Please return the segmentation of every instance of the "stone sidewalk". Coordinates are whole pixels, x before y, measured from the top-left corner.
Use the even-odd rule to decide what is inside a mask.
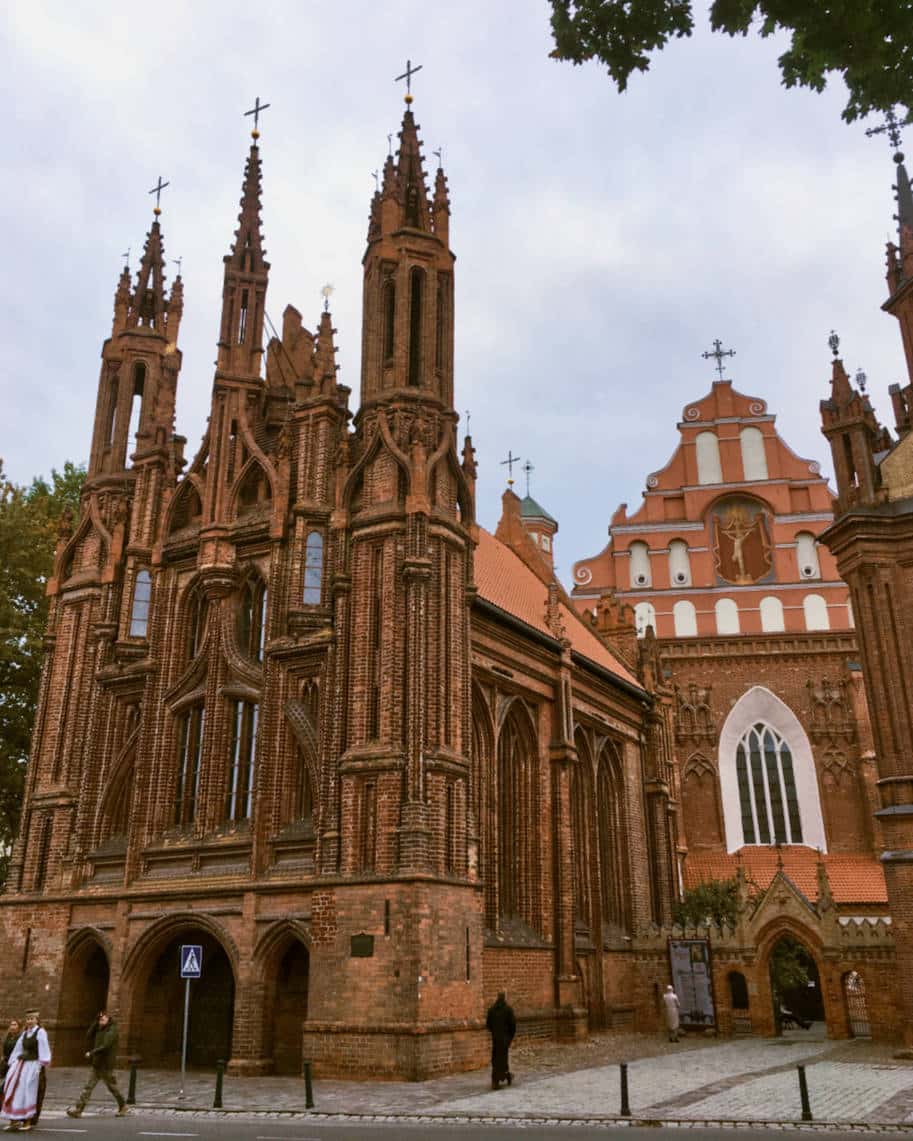
[[[516,1079],[512,1087],[491,1092],[486,1070],[418,1083],[314,1081],[315,1114],[400,1117],[596,1120],[616,1118],[620,1109],[618,1061],[627,1061],[632,1118],[653,1121],[787,1122],[800,1120],[801,1111],[796,1064],[805,1064],[814,1121],[913,1127],[913,1063],[893,1060],[890,1048],[859,1041],[834,1043],[813,1034],[774,1039],[690,1040],[674,1046],[643,1035],[600,1034],[580,1044],[529,1043],[511,1052]],[[277,1077],[246,1079],[225,1077],[222,1107],[233,1112],[293,1113],[305,1111],[305,1091],[302,1079]],[[167,1110],[203,1111],[212,1107],[215,1079],[212,1073],[189,1072],[183,1099],[179,1097],[180,1075],[173,1071],[139,1071],[137,1101],[139,1106]],[[48,1117],[57,1117],[74,1101],[87,1073],[81,1068],[51,1068],[46,1105]],[[103,1086],[98,1086],[87,1114],[113,1112],[113,1104]],[[127,1075],[119,1075],[125,1093]]]

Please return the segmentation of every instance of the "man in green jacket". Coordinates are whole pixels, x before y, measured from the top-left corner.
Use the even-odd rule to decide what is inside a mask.
[[[117,1116],[124,1116],[127,1112],[127,1104],[117,1085],[116,1077],[113,1071],[117,1052],[118,1034],[116,1024],[106,1011],[101,1011],[87,1032],[87,1041],[89,1048],[86,1055],[91,1067],[90,1076],[75,1105],[67,1109],[68,1117],[79,1117],[85,1108],[97,1083],[101,1080],[118,1103]]]

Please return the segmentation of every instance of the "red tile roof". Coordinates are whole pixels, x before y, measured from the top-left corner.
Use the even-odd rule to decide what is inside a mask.
[[[730,878],[735,875],[739,854],[747,877],[763,890],[767,888],[777,872],[778,854],[782,857],[784,872],[810,902],[816,902],[818,895],[817,872],[818,852],[805,846],[784,846],[780,848],[760,846],[745,846],[737,854],[697,850],[690,851],[684,863],[685,887],[692,887],[703,881]],[[833,853],[823,857],[836,904],[887,904],[887,894],[882,866],[875,857],[865,854]]]
[[[479,540],[475,557],[475,579],[481,597],[541,633],[554,637],[546,622],[548,588],[514,551],[485,530],[479,527]],[[574,608],[561,601],[559,605],[562,620],[573,650],[622,680],[641,688],[640,683],[619,661],[589,627]]]

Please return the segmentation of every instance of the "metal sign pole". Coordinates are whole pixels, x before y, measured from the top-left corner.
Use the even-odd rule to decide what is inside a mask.
[[[185,1096],[185,1084],[187,1055],[188,1033],[189,1013],[190,991],[191,980],[189,977],[185,979],[185,994],[183,1028],[181,1072],[181,1083],[179,1096],[182,1100]]]

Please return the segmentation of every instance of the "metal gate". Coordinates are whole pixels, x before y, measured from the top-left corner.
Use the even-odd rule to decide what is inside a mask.
[[[850,1033],[853,1038],[870,1037],[870,1031],[865,992],[865,985],[862,976],[855,971],[850,971],[844,977],[844,991],[847,1005]]]

